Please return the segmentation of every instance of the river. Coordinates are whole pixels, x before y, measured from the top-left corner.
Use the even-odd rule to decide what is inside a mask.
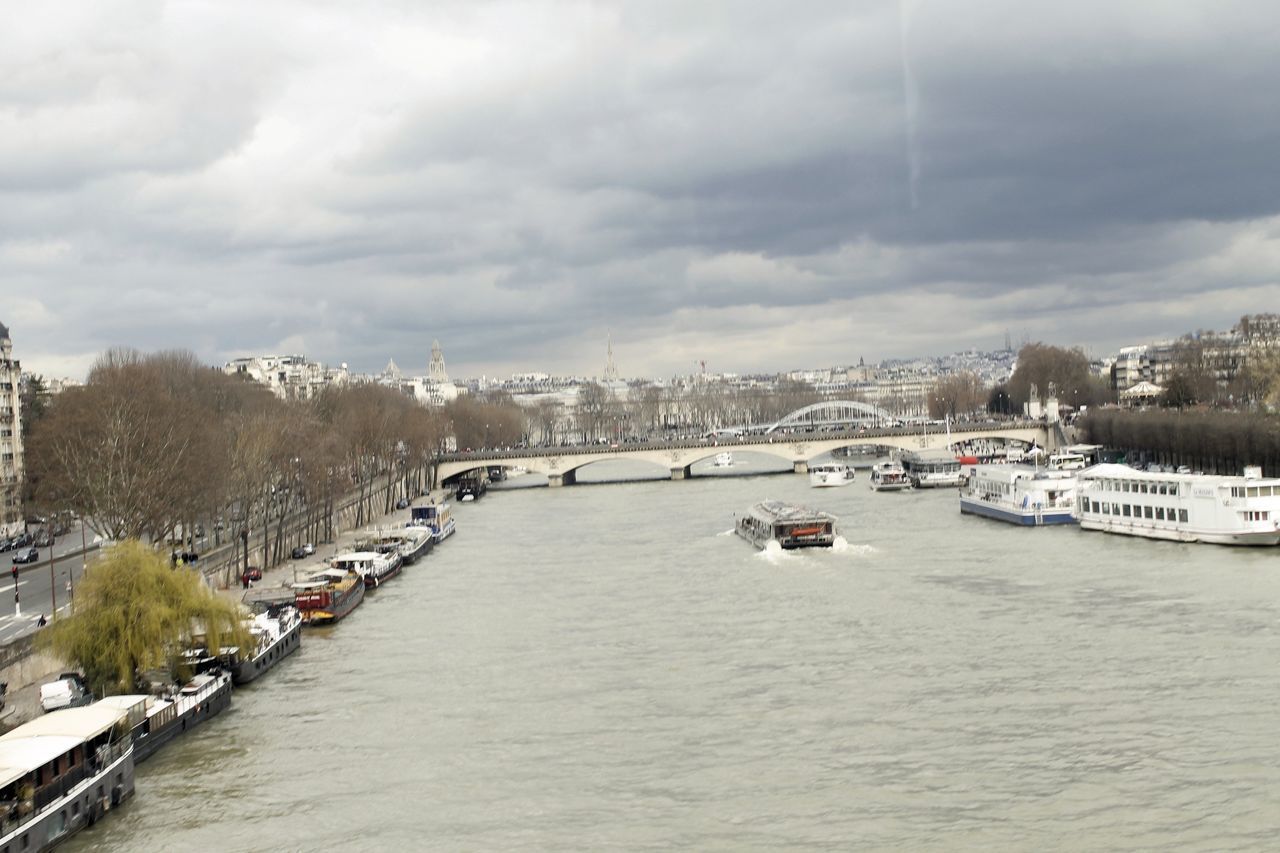
[[[1063,528],[1028,530],[959,514],[955,490],[873,494],[863,471],[848,489],[814,490],[803,476],[734,476],[502,491],[456,509],[459,533],[333,628],[308,632],[300,653],[234,697],[232,709],[139,768],[136,798],[66,846],[66,850],[734,850],[991,848],[1005,850],[1263,849],[1280,835],[1280,621],[1280,551],[1159,543]],[[847,548],[770,557],[730,533],[735,513],[766,497],[806,503],[839,515]],[[733,474],[752,472],[763,458],[740,456]]]

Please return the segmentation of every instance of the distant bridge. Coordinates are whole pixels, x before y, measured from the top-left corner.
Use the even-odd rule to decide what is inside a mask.
[[[863,445],[878,445],[907,450],[941,449],[977,440],[1039,446],[1051,451],[1057,448],[1056,430],[1044,421],[1013,421],[952,424],[949,433],[938,427],[899,427],[834,431],[796,431],[744,436],[737,439],[581,445],[444,454],[436,461],[434,482],[438,484],[470,471],[497,466],[524,466],[529,472],[545,474],[551,487],[574,484],[579,469],[596,462],[622,459],[648,461],[669,471],[672,481],[692,477],[692,466],[725,450],[758,452],[786,460],[797,473],[806,473],[812,459],[838,449]]]

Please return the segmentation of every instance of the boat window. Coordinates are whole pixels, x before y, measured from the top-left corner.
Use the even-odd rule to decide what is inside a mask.
[[[1153,508],[1150,506],[1143,506],[1144,518],[1149,519],[1153,519]]]
[[[1164,515],[1164,507],[1158,506],[1155,509],[1155,519],[1163,521],[1165,516]]]
[[[1124,517],[1131,517],[1131,512],[1130,505],[1125,504],[1127,505],[1123,505],[1122,512]]]
[[[1185,524],[1188,520],[1188,511],[1185,509],[1179,509],[1179,521]]]

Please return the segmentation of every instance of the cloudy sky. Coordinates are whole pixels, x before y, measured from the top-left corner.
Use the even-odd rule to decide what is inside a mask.
[[[269,3],[66,1],[11,8],[0,34],[0,314],[27,369],[78,377],[105,347],[188,348],[213,364],[239,355],[290,352],[373,372],[392,358],[407,372],[425,371],[432,339],[440,339],[453,376],[602,372],[608,334],[622,374],[664,376],[696,370],[743,372],[818,366],[1003,344],[1004,336],[1086,347],[1091,353],[1200,328],[1228,328],[1244,312],[1280,310],[1280,9],[1273,1],[833,2],[598,2],[274,1]]]

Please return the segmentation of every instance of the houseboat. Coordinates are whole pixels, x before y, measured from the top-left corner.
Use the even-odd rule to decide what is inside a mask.
[[[438,544],[455,532],[455,522],[451,514],[449,504],[444,502],[437,504],[433,503],[421,506],[415,506],[411,508],[411,518],[406,527],[413,527],[428,528],[431,532],[433,541]]]
[[[167,684],[160,688],[160,693],[123,695],[106,697],[97,704],[112,707],[126,712],[135,750],[135,761],[140,764],[169,742],[218,714],[231,704],[232,677],[230,672],[219,669],[195,675],[183,685]]]
[[[809,467],[809,479],[811,487],[839,487],[846,486],[855,481],[855,471],[853,467],[839,463],[823,463]]]
[[[366,587],[362,576],[357,573],[333,568],[329,568],[293,585],[295,606],[300,613],[304,624],[313,625],[330,624],[343,618],[356,608],[363,599]]]
[[[755,505],[737,519],[735,527],[737,534],[763,550],[772,541],[776,541],[782,549],[793,549],[815,547],[832,547],[836,539],[835,526],[837,519],[828,513],[778,501],[768,500]]]
[[[385,551],[376,551],[368,550],[348,552],[334,556],[330,561],[330,566],[334,569],[358,573],[367,588],[375,588],[400,573],[403,561],[397,548],[392,547]]]
[[[128,729],[126,712],[98,702],[89,706],[70,708],[17,727],[0,738],[0,851],[47,851],[94,822],[134,793],[134,746]]]
[[[1020,464],[979,464],[970,467],[966,484],[960,490],[960,511],[1025,526],[1075,523],[1074,513],[1077,484],[1073,470],[1047,470]]]
[[[913,486],[917,488],[950,487],[960,486],[963,476],[962,467],[955,454],[948,450],[926,450],[904,454],[900,461]]]
[[[302,618],[300,613],[291,600],[287,603],[268,604],[249,621],[248,628],[254,643],[253,647],[245,650],[233,649],[230,667],[233,683],[240,686],[251,682],[300,647]]]
[[[1177,541],[1235,545],[1280,545],[1280,478],[1262,478],[1260,467],[1247,467],[1242,476],[1142,472],[1121,464],[1098,464],[1076,474],[1080,484],[1077,499],[1077,517],[1083,529]]]
[[[912,488],[912,483],[905,469],[895,460],[879,462],[872,467],[869,482],[871,489],[877,491],[902,491]]]
[[[430,551],[434,541],[429,530],[419,527],[392,527],[369,532],[358,539],[355,544],[355,551],[373,551],[386,554],[398,554],[404,566],[412,565],[424,556]]]

